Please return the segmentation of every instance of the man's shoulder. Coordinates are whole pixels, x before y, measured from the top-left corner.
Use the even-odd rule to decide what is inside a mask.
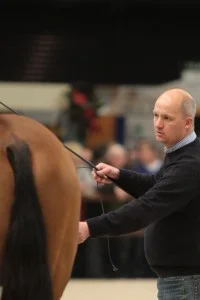
[[[178,159],[170,160],[166,161],[164,165],[164,170],[162,171],[167,172],[165,171],[172,173],[177,176],[185,176],[187,173],[188,177],[190,174],[195,176],[195,174],[199,176],[197,177],[200,177],[200,150],[199,148],[199,153],[192,154],[194,153],[190,153],[192,152],[184,153],[181,155],[176,158]]]

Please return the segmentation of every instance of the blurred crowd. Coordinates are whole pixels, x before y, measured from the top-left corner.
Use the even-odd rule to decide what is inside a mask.
[[[109,239],[110,245],[110,254],[113,262],[118,268],[117,272],[113,271],[109,258],[108,241],[106,237],[88,240],[87,243],[79,245],[72,275],[73,278],[151,278],[156,276],[151,270],[146,260],[144,253],[144,249],[143,230],[125,236],[117,237],[113,237]],[[119,168],[126,168],[135,170],[141,173],[154,174],[159,170],[163,162],[163,154],[160,148],[152,141],[145,138],[141,138],[134,142],[133,146],[127,148],[120,144],[113,142],[109,144],[99,146],[93,149],[90,149],[80,142],[74,141],[67,141],[65,144],[86,159],[91,161],[95,165],[100,162],[104,162]],[[119,207],[125,203],[134,199],[114,184],[110,184],[101,186],[97,186],[91,175],[91,167],[78,158],[73,154],[71,154],[75,164],[80,182],[80,186],[82,191],[82,203],[80,220],[83,220],[103,213],[103,209],[107,212],[115,208]]]
[[[96,121],[98,114],[98,109],[102,106],[102,102],[96,96],[92,85],[85,82],[78,82],[71,85],[71,89],[67,94],[65,100],[65,105],[60,113],[58,125],[59,131],[58,136],[67,146],[87,160],[91,161],[95,165],[101,162],[107,163],[118,168],[128,168],[142,173],[153,174],[159,170],[163,162],[163,151],[159,147],[157,143],[146,138],[141,138],[132,142],[132,145],[128,147],[118,143],[112,142],[99,145],[91,149],[87,147],[86,135],[98,132],[98,127]],[[146,260],[144,253],[144,247],[143,230],[125,236],[109,238],[105,237],[93,239],[89,239],[86,243],[79,245],[72,274],[72,278],[148,278],[155,277]],[[76,167],[82,193],[82,203],[80,220],[84,220],[101,214],[117,208],[129,201],[134,201],[133,197],[126,193],[114,184],[109,184],[101,186],[97,185],[91,174],[91,167],[73,154],[71,153],[73,159]],[[118,267],[118,271],[114,273],[110,257],[114,265]]]

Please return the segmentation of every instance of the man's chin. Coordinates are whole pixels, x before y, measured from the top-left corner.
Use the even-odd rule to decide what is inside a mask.
[[[161,142],[159,143],[164,143],[164,139],[162,137],[158,136],[156,136],[156,141]]]

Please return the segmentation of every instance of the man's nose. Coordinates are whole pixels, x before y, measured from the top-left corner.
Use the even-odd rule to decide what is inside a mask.
[[[163,124],[164,125],[162,120],[160,119],[162,118],[158,118],[156,121],[156,124],[155,124],[157,128],[163,128]]]

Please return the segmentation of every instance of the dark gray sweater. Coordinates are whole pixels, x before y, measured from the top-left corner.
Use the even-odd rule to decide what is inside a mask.
[[[145,253],[148,261],[153,270],[160,276],[170,276],[200,274],[200,143],[197,138],[195,141],[177,150],[166,155],[162,169],[156,175],[152,176],[141,174],[128,170],[120,170],[120,177],[115,183],[137,199],[130,202],[119,209],[87,220],[91,237],[105,236],[106,235],[114,236],[132,232],[145,228]]]

